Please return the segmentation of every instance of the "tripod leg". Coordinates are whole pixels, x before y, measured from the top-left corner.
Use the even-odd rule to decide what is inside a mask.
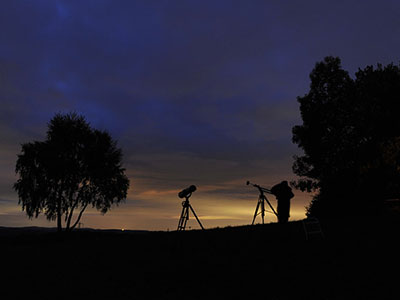
[[[258,213],[258,209],[260,204],[260,201],[258,201],[255,212],[252,223],[253,226],[255,221],[255,220]]]
[[[264,224],[265,210],[264,199],[260,198],[261,206],[261,212],[262,220],[262,224]]]
[[[179,231],[181,229],[182,225],[184,210],[184,209],[183,207],[181,214],[178,224],[177,230]]]
[[[187,206],[185,209],[184,227],[185,230],[187,222],[189,219],[189,210]]]
[[[186,225],[188,217],[188,210],[187,206],[184,206],[182,210],[180,219],[179,221],[177,230],[185,230]]]
[[[189,203],[189,206],[192,212],[199,224],[202,229],[204,230],[204,227],[202,225],[195,212],[191,205]]]
[[[264,197],[265,201],[266,201],[273,212],[277,217],[278,215],[277,213],[271,204],[265,196]]]

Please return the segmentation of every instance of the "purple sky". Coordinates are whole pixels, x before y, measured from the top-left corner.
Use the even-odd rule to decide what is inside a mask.
[[[108,130],[123,150],[125,167],[131,180],[131,187],[127,201],[104,216],[93,210],[87,212],[82,221],[88,228],[175,229],[181,209],[178,191],[192,184],[199,187],[190,200],[205,227],[250,224],[257,199],[257,191],[245,185],[247,178],[267,187],[285,179],[296,179],[291,170],[292,156],[301,152],[291,142],[291,128],[301,122],[296,96],[303,96],[308,90],[310,73],[316,63],[328,55],[339,56],[345,69],[351,74],[369,64],[400,62],[400,1],[222,1],[155,1],[49,0],[24,1],[14,0],[0,3],[0,226],[55,226],[41,218],[32,221],[26,218],[17,203],[16,193],[12,190],[15,162],[21,143],[45,139],[46,123],[58,112],[75,111],[84,115],[93,127]],[[302,219],[311,196],[297,192],[293,202],[292,219]]]

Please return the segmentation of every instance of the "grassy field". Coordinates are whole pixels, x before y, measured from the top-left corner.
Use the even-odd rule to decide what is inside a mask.
[[[398,299],[399,263],[399,236],[400,218],[378,218],[376,219],[334,220],[323,222],[324,238],[316,237],[306,242],[301,221],[291,222],[285,226],[272,224],[181,232],[150,232],[83,230],[62,235],[46,230],[0,228],[1,254],[1,299],[24,299],[30,297],[45,299],[250,299]]]

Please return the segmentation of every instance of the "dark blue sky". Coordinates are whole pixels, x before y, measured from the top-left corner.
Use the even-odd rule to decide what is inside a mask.
[[[398,1],[177,1],[65,1],[49,0],[24,1],[1,1],[0,8],[0,164],[0,225],[51,225],[42,220],[32,222],[27,220],[17,205],[17,197],[10,187],[15,180],[14,171],[16,155],[20,150],[20,143],[44,139],[47,123],[55,113],[75,111],[84,115],[94,127],[108,130],[123,149],[124,161],[132,185],[127,202],[102,218],[93,210],[82,220],[89,226],[158,229],[175,228],[181,207],[176,192],[192,183],[199,187],[192,200],[206,226],[249,223],[258,195],[243,184],[248,178],[268,187],[281,180],[296,178],[291,172],[292,156],[299,152],[291,142],[291,127],[301,122],[296,97],[306,93],[309,85],[309,75],[315,63],[328,55],[340,56],[345,69],[352,74],[360,67],[378,63],[398,63],[400,59],[400,5]],[[309,197],[296,193],[292,217],[301,218]]]

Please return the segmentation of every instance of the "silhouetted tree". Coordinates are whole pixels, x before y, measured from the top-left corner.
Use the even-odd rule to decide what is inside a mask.
[[[340,58],[327,57],[321,62],[317,63],[310,75],[311,83],[309,92],[304,97],[298,97],[303,124],[293,128],[293,142],[303,149],[304,155],[296,158],[292,170],[301,177],[296,183],[297,187],[304,191],[318,190],[318,192],[308,208],[308,214],[321,216],[328,215],[364,213],[376,211],[385,198],[400,197],[400,109],[400,68],[391,64],[385,67],[378,64],[376,68],[369,66],[357,72],[354,80],[349,76],[348,72],[342,69]]]
[[[19,202],[30,218],[36,217],[43,212],[49,220],[57,220],[58,231],[62,231],[62,218],[64,218],[66,230],[72,230],[78,224],[85,209],[90,205],[105,214],[112,204],[117,204],[126,198],[129,182],[121,166],[122,152],[116,147],[116,143],[107,132],[92,129],[83,117],[72,112],[71,114],[58,114],[48,123],[47,139],[42,142],[36,141],[29,143],[23,144],[21,153],[18,157],[16,165],[16,172],[20,177],[14,185],[19,197]],[[76,209],[79,213],[73,222],[73,214]]]

